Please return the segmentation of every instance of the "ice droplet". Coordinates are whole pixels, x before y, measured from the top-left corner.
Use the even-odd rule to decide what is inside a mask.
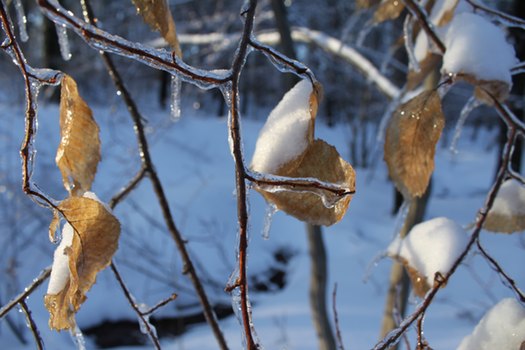
[[[170,106],[171,118],[173,122],[179,121],[181,116],[181,97],[182,79],[176,75],[171,75],[171,97]]]
[[[262,234],[262,238],[266,240],[268,240],[269,239],[270,231],[274,215],[278,212],[278,210],[277,206],[271,203],[269,203],[266,208],[266,209],[263,226]]]
[[[27,21],[27,19],[21,0],[14,0],[14,4],[16,12],[18,25],[20,36],[21,41],[25,42],[28,40],[27,25],[26,27]]]
[[[449,149],[451,153],[456,154],[458,153],[457,146],[462,130],[467,118],[474,109],[481,105],[481,103],[475,96],[471,96],[460,112],[460,115],[456,124],[452,140]]]
[[[67,61],[71,59],[72,55],[70,49],[70,47],[66,27],[63,25],[57,24],[55,25],[58,38],[58,41],[62,58]]]
[[[142,304],[138,304],[138,308],[142,315],[142,317],[139,317],[139,321],[140,329],[143,334],[148,335],[151,333],[155,336],[153,337],[158,337],[157,334],[156,328],[150,323],[150,314],[146,314],[146,313],[149,309],[148,305],[141,303]]]

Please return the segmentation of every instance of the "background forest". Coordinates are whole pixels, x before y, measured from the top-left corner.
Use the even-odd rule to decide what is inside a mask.
[[[197,1],[1,0],[0,119],[0,348],[17,349],[47,348],[284,349],[523,349],[525,342],[525,274],[525,187],[522,174],[525,36],[525,1],[422,0],[323,0]],[[256,162],[265,134],[282,158],[305,139],[311,151],[319,138],[336,147],[336,156],[321,155],[311,161],[314,175],[302,170],[264,169]],[[452,72],[446,60],[454,44],[444,23],[465,14],[484,29],[471,35],[466,24],[457,34],[471,51],[453,54],[461,68]],[[56,311],[51,271],[65,270],[68,289],[74,284],[71,261],[73,247],[78,247],[79,290]],[[148,18],[148,10],[167,3],[173,19]],[[93,285],[83,281],[83,270],[91,258],[97,263],[93,277]],[[431,127],[402,123],[405,112],[429,121]],[[333,161],[345,169],[343,178],[328,177]],[[314,214],[300,206],[300,202],[316,201]],[[286,118],[296,118],[291,126],[274,126]],[[64,131],[77,114],[81,122]],[[177,24],[164,32],[163,22]],[[73,161],[60,161],[68,151]],[[308,151],[299,151],[302,163]],[[298,199],[281,199],[283,193]],[[84,216],[96,211],[97,219]]]

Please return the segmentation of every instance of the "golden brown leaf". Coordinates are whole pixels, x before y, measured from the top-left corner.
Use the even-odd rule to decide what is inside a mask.
[[[176,32],[176,27],[170,10],[166,0],[132,0],[137,9],[138,13],[140,13],[146,23],[154,30],[159,32],[162,36],[170,45],[174,49],[177,56],[181,58],[182,54]]]
[[[419,63],[420,69],[418,72],[410,70],[407,76],[406,90],[410,91],[420,85],[431,72],[438,67],[441,57],[438,55],[428,52],[426,57]]]
[[[336,149],[332,146],[321,140],[315,140],[308,148],[298,167],[286,165],[279,169],[276,175],[292,177],[311,177],[326,182],[342,184],[354,192],[355,188],[355,173],[352,167],[340,157]],[[340,221],[346,212],[352,195],[348,195],[336,202],[336,204],[329,208],[324,205],[322,199],[317,195],[312,193],[291,191],[271,192],[258,188],[258,191],[270,202],[276,205],[277,208],[303,221],[317,225],[324,225],[328,226]],[[335,196],[324,190],[319,191],[329,198]]]
[[[50,313],[49,327],[56,330],[69,329],[75,326],[75,314],[86,299],[85,295],[95,282],[97,273],[109,265],[118,245],[118,240],[120,232],[120,223],[101,203],[94,199],[83,197],[71,197],[61,202],[58,208],[65,219],[73,228],[74,232],[71,246],[65,249],[69,263],[69,280],[64,288],[57,294],[46,294],[45,299],[45,305]]]
[[[407,198],[419,197],[423,195],[427,187],[434,168],[434,157],[436,145],[441,135],[445,122],[438,93],[434,91],[426,91],[413,98],[406,103],[399,106],[391,118],[387,127],[384,149],[384,156],[391,178],[400,192]]]
[[[60,117],[60,126],[61,138],[56,157],[56,162],[61,172],[65,188],[73,195],[80,195],[91,188],[100,158],[100,151],[99,128],[92,116],[92,111],[78,93],[77,85],[73,79],[67,75],[64,75],[61,84]]]
[[[378,24],[388,20],[393,20],[399,17],[405,7],[404,3],[400,0],[383,0],[377,9],[374,14],[373,20],[375,24]]]
[[[379,0],[356,0],[356,2],[357,8],[362,9],[370,8],[371,7],[376,5],[381,1]]]

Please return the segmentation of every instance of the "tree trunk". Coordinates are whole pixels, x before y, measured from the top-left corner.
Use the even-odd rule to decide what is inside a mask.
[[[311,263],[310,284],[310,289],[309,296],[313,322],[316,330],[320,350],[330,350],[335,349],[335,340],[327,311],[326,299],[327,277],[327,259],[325,246],[323,240],[321,227],[313,225],[307,224],[307,230],[309,253]]]

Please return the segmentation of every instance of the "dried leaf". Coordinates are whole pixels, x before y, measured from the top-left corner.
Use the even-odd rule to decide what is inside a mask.
[[[69,191],[71,195],[80,195],[91,188],[100,158],[100,151],[99,128],[92,116],[92,111],[83,99],[79,95],[76,82],[69,75],[64,75],[61,84],[60,117],[60,126],[61,138],[56,157],[56,163],[60,170],[63,178],[64,187]]]
[[[379,0],[356,0],[356,5],[358,9],[366,9],[376,5],[381,1]]]
[[[475,97],[480,101],[484,103],[489,106],[494,106],[494,99],[495,99],[501,102],[505,101],[508,97],[510,92],[511,86],[507,83],[503,81],[491,80],[486,80],[478,79],[474,76],[469,74],[460,73],[455,75],[458,80],[462,80],[467,82],[471,84],[475,87],[474,92]]]
[[[107,210],[103,204],[94,199],[83,197],[71,197],[61,202],[58,208],[67,221],[73,228],[74,232],[71,246],[65,249],[69,263],[69,280],[64,288],[58,294],[45,294],[45,305],[50,313],[49,327],[57,330],[70,329],[75,326],[75,314],[86,299],[85,295],[95,282],[97,273],[109,265],[118,245],[118,240],[120,232],[120,225],[117,219]],[[59,214],[55,214],[55,221]]]
[[[426,91],[413,98],[406,103],[399,106],[393,115],[387,127],[384,151],[384,157],[387,164],[390,176],[398,189],[406,198],[420,197],[424,194],[434,168],[434,157],[436,145],[441,135],[445,122],[438,93],[434,91]]]
[[[177,36],[175,23],[166,0],[132,0],[138,11],[142,16],[145,22],[154,30],[159,32],[162,36],[170,45],[174,49],[177,56],[181,57],[182,55],[179,42]]]
[[[404,3],[400,0],[383,0],[377,9],[374,14],[373,23],[378,24],[388,20],[393,20],[399,17],[405,7]]]
[[[433,70],[437,68],[440,61],[440,56],[432,53],[428,52],[426,57],[419,63],[420,68],[419,72],[414,71],[410,70],[407,76],[406,90],[410,91],[420,85],[425,79]]]
[[[276,175],[292,177],[313,177],[325,182],[341,184],[348,187],[351,191],[355,191],[355,173],[352,167],[340,157],[336,149],[332,146],[321,140],[315,140],[309,147],[298,167],[290,166],[286,165],[279,170]],[[328,226],[340,221],[346,212],[352,196],[348,195],[336,202],[333,206],[329,208],[324,205],[321,197],[313,193],[292,191],[268,192],[258,187],[258,191],[270,202],[276,205],[277,208],[303,221],[317,225],[324,225]],[[327,198],[333,198],[334,195],[326,191],[319,190]]]
[[[425,295],[431,287],[428,283],[426,277],[422,276],[417,270],[409,265],[406,260],[401,258],[396,258],[401,261],[404,266],[411,281],[413,291],[416,296],[420,297],[424,297]]]
[[[489,231],[500,233],[511,233],[525,231],[525,186],[515,180],[511,179],[503,183],[494,202],[493,206],[489,212],[485,222],[483,228]]]

